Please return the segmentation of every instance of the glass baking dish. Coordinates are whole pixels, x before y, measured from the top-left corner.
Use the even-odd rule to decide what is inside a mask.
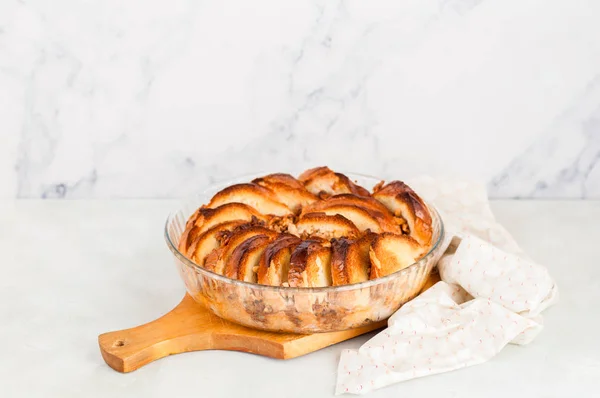
[[[175,264],[190,296],[218,316],[235,323],[257,329],[278,332],[309,333],[339,331],[363,326],[387,319],[403,304],[419,294],[443,251],[444,225],[437,210],[427,203],[432,219],[432,241],[430,251],[417,262],[397,272],[384,277],[360,283],[340,286],[313,288],[297,288],[261,285],[232,279],[204,269],[183,255],[178,249],[179,240],[189,217],[198,207],[209,202],[213,195],[229,185],[249,181],[264,174],[243,176],[211,186],[192,198],[183,202],[180,207],[169,215],[165,227],[165,240],[174,257]],[[348,177],[369,190],[381,180],[373,177],[347,172]]]

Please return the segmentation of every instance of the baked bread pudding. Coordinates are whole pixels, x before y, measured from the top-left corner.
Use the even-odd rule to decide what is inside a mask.
[[[296,178],[288,174],[270,174],[245,183],[232,185],[216,193],[209,202],[197,209],[187,222],[179,243],[179,251],[199,266],[230,278],[265,285],[291,287],[314,287],[337,286],[358,283],[392,274],[415,263],[430,250],[432,238],[432,218],[428,208],[420,197],[402,181],[380,182],[370,191],[356,184],[343,174],[334,172],[327,167],[318,167],[306,171]]]

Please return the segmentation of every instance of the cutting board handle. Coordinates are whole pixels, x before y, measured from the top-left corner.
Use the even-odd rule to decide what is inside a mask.
[[[170,312],[158,319],[138,327],[101,334],[98,339],[102,357],[109,366],[120,372],[131,372],[151,362],[169,355],[192,351],[211,350],[227,350],[249,352],[275,358],[284,359],[304,354],[306,350],[293,350],[293,346],[287,350],[283,343],[299,339],[306,335],[279,334],[259,331],[229,322],[218,317],[194,301],[192,297],[186,294],[182,301]],[[338,336],[352,335],[347,338],[363,333],[367,330],[356,329],[352,331],[332,333],[330,339],[317,339],[312,344],[317,349],[341,341]],[[374,329],[377,325],[369,326],[370,330]],[[319,340],[324,340],[319,346]]]
[[[169,355],[191,351],[210,349],[214,348],[212,342],[212,332],[204,322],[197,322],[197,305],[190,296],[186,295],[183,299],[175,308],[165,315],[153,321],[137,327],[105,333],[99,336],[98,340],[102,357],[110,367],[120,372],[130,372],[148,363]]]

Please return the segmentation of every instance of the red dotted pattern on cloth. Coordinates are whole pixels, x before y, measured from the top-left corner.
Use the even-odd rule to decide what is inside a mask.
[[[361,376],[362,384],[353,384],[353,379],[346,380],[352,384],[342,389],[348,393],[351,388],[358,392],[363,391],[365,382],[374,387],[376,378],[385,375],[401,375],[409,372],[413,377],[425,375],[432,372],[437,372],[434,365],[438,359],[457,358],[463,356],[457,350],[476,350],[475,344],[486,352],[499,349],[493,348],[500,344],[504,345],[507,336],[512,336],[519,327],[518,333],[525,334],[524,323],[514,318],[512,311],[499,318],[504,309],[497,304],[517,306],[521,300],[526,306],[530,301],[525,293],[513,290],[518,287],[528,287],[524,281],[530,279],[525,272],[519,273],[514,270],[524,268],[522,263],[505,268],[497,262],[513,259],[507,255],[498,255],[496,250],[489,245],[479,244],[477,249],[481,250],[478,258],[469,257],[470,261],[466,262],[456,261],[454,269],[444,271],[452,273],[456,281],[467,287],[469,293],[479,293],[471,288],[480,289],[487,288],[490,296],[480,303],[486,307],[480,307],[466,319],[460,314],[460,310],[455,310],[450,317],[456,318],[455,322],[446,316],[442,317],[439,324],[429,325],[426,318],[419,318],[418,328],[411,327],[409,322],[406,335],[404,329],[397,330],[389,329],[379,335],[387,339],[377,345],[368,345],[366,354],[372,365],[363,373],[355,372],[355,376]],[[439,343],[439,335],[433,335],[436,330],[458,321],[460,325],[445,333],[446,342],[452,341],[456,346]],[[480,330],[476,320],[487,316],[499,321],[496,326],[497,333],[490,329],[491,324]],[[424,366],[405,362],[415,352],[431,353],[423,358]],[[451,297],[464,299],[465,293],[460,286],[452,286],[448,291]],[[480,284],[481,280],[502,280],[508,276],[506,285]],[[401,349],[384,350],[392,340],[395,348],[402,344]],[[378,385],[386,385],[394,380],[388,378]],[[421,329],[433,329],[433,332],[421,333]],[[496,296],[496,285],[503,294]],[[457,364],[458,367],[468,366],[467,362]],[[490,260],[495,265],[496,269],[489,267]],[[528,286],[537,288],[539,284],[535,283]],[[359,365],[356,370],[363,370],[363,365]],[[462,269],[468,269],[469,273],[462,273]],[[529,269],[533,269],[533,265],[527,264]],[[416,338],[420,344],[413,344]],[[511,326],[500,319],[505,319]],[[467,249],[472,248],[469,242]],[[396,367],[401,363],[400,370]]]

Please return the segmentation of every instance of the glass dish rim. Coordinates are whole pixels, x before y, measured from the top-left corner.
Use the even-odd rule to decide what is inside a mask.
[[[186,266],[193,269],[209,278],[232,285],[264,291],[294,293],[332,293],[351,290],[359,290],[386,283],[386,282],[399,277],[413,268],[421,264],[434,254],[437,248],[441,245],[445,235],[445,228],[443,220],[437,209],[422,198],[429,210],[433,212],[439,221],[439,235],[437,241],[433,244],[428,252],[416,262],[400,270],[386,276],[363,282],[338,286],[314,287],[290,287],[265,285],[233,279],[210,271],[200,266],[181,253],[178,248],[171,240],[169,233],[169,224],[181,208],[170,212],[167,217],[164,228],[164,237],[168,247],[175,257]],[[250,178],[257,178],[270,173],[266,172],[264,173],[255,173],[240,175],[227,180],[215,181],[204,188],[203,192],[224,185],[234,184],[243,179]],[[358,173],[341,171],[350,178],[357,177],[377,180],[382,181],[382,179],[374,176]],[[201,195],[199,192],[196,196]]]

